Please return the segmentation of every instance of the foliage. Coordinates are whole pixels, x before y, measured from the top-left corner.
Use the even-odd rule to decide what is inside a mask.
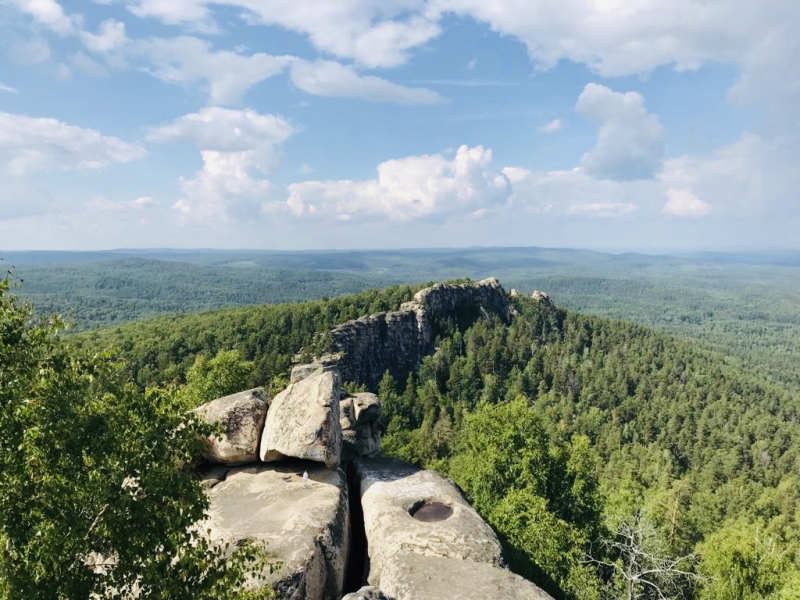
[[[245,390],[253,368],[252,362],[242,360],[239,350],[221,350],[212,359],[204,354],[198,355],[186,375],[186,383],[180,390],[178,395],[180,400],[186,408],[190,409],[219,398]]]
[[[33,322],[31,307],[15,300],[7,277],[0,285],[0,459],[0,599],[29,598],[83,600],[92,597],[129,597],[135,589],[138,599],[233,598],[248,576],[268,568],[261,548],[243,547],[226,559],[230,549],[211,544],[198,528],[208,502],[193,473],[183,466],[200,452],[199,435],[206,431],[180,410],[172,392],[162,390],[141,391],[127,381],[122,365],[105,355],[90,355],[77,352],[55,336],[62,326],[58,319]],[[270,596],[267,588],[260,597]]]

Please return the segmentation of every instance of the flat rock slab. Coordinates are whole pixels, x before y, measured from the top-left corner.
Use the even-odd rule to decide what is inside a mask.
[[[339,411],[341,388],[338,372],[319,368],[312,374],[289,386],[272,399],[261,440],[260,457],[263,462],[271,462],[291,457],[321,462],[335,470],[338,466],[341,454],[342,440]]]
[[[553,600],[551,596],[534,584],[509,570],[486,563],[480,563],[449,558],[403,553],[392,556],[381,580],[381,591],[395,600],[482,600],[491,599],[516,600]]]
[[[386,571],[395,568],[394,558],[399,552],[482,563],[498,567],[504,566],[500,542],[490,527],[465,500],[460,492],[450,481],[431,471],[422,471],[408,464],[387,459],[355,459],[356,476],[359,483],[370,564],[368,583],[392,595],[382,584]],[[443,521],[419,521],[409,513],[425,502],[439,502],[453,511]]]
[[[241,392],[217,399],[196,408],[195,412],[211,425],[221,425],[222,433],[208,440],[206,458],[211,462],[229,465],[245,464],[257,461],[259,444],[268,410],[268,404],[262,390],[258,388]]]
[[[379,589],[369,586],[365,586],[355,592],[345,595],[342,600],[392,600]]]
[[[244,540],[267,542],[268,553],[283,566],[267,578],[281,600],[337,600],[342,597],[350,531],[347,483],[344,474],[307,461],[287,461],[278,465],[263,465],[230,469],[225,478],[207,492],[210,502],[208,522],[203,524],[202,529],[211,528],[211,540],[236,544]],[[303,471],[310,475],[304,484]]]

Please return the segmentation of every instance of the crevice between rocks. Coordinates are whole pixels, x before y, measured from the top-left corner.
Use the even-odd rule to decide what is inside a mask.
[[[348,496],[351,528],[350,550],[345,568],[345,573],[343,595],[359,590],[366,582],[368,570],[368,549],[364,523],[364,518],[361,503],[360,484],[354,463],[348,462],[345,470],[348,486]]]

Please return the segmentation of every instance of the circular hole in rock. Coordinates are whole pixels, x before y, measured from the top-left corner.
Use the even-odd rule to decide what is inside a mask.
[[[409,511],[410,515],[416,520],[424,522],[432,522],[443,521],[450,517],[453,513],[452,507],[444,503],[436,501],[423,501],[413,504]]]

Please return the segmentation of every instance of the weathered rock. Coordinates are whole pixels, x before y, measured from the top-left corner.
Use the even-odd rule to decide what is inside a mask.
[[[212,436],[208,441],[207,459],[212,462],[233,465],[249,463],[258,460],[258,447],[267,414],[268,405],[262,389],[252,389],[214,400],[199,407],[195,410],[208,424],[222,426],[222,435]]]
[[[501,553],[501,546],[493,531],[469,505],[460,492],[450,481],[431,471],[422,471],[408,464],[386,459],[356,459],[356,479],[360,484],[361,501],[370,560],[369,583],[389,593],[382,583],[386,569],[393,568],[392,558],[399,552],[404,552],[479,562],[500,567],[504,564]],[[444,520],[433,522],[424,522],[414,518],[409,512],[424,502],[439,502],[452,509],[452,514]]]
[[[219,483],[225,480],[226,477],[229,470],[229,467],[221,465],[216,465],[211,468],[201,473],[200,472],[201,485],[206,488],[212,488]]]
[[[290,383],[296,383],[305,379],[316,372],[321,369],[324,371],[332,371],[336,370],[335,359],[331,358],[327,360],[324,358],[312,363],[293,366],[290,377]]]
[[[382,410],[382,404],[375,394],[368,393],[358,393],[353,396],[345,398],[340,401],[340,423],[342,431],[342,458],[348,460],[354,457],[367,457],[374,456],[380,453],[382,433],[378,420]]]
[[[340,459],[342,442],[341,428],[339,421],[339,406],[341,385],[338,372],[319,369],[311,375],[289,386],[272,400],[261,440],[260,457],[263,462],[272,462],[288,456],[325,463],[330,468],[337,468]]]
[[[267,543],[267,550],[274,561],[282,564],[278,571],[266,577],[281,600],[337,600],[342,597],[350,530],[347,483],[343,472],[329,470],[318,464],[294,460],[281,463],[231,469],[226,479],[208,491],[210,503],[208,521],[202,524],[202,529],[210,528],[212,541],[228,542],[235,546],[245,540]],[[310,479],[304,484],[302,475],[306,470]]]
[[[369,586],[365,586],[355,592],[345,595],[342,600],[392,600],[379,589]]]
[[[510,297],[518,297],[520,296],[520,292],[517,289],[513,288],[512,288],[509,293]]]
[[[542,303],[546,305],[552,305],[552,301],[550,297],[547,293],[538,290],[534,290],[531,296],[532,299]]]
[[[344,381],[357,381],[375,389],[387,370],[396,380],[403,381],[410,373],[418,369],[424,356],[433,351],[437,323],[442,319],[456,317],[462,320],[473,321],[483,316],[495,314],[505,321],[511,320],[512,315],[507,296],[496,279],[490,278],[477,283],[460,285],[440,284],[419,291],[410,302],[404,303],[398,311],[378,313],[342,324],[331,331],[331,347],[341,357],[337,363]]]
[[[551,596],[534,584],[508,570],[491,564],[410,553],[398,553],[390,558],[381,580],[381,590],[396,600],[440,600],[444,599],[477,600],[496,598],[507,600],[552,600]]]

